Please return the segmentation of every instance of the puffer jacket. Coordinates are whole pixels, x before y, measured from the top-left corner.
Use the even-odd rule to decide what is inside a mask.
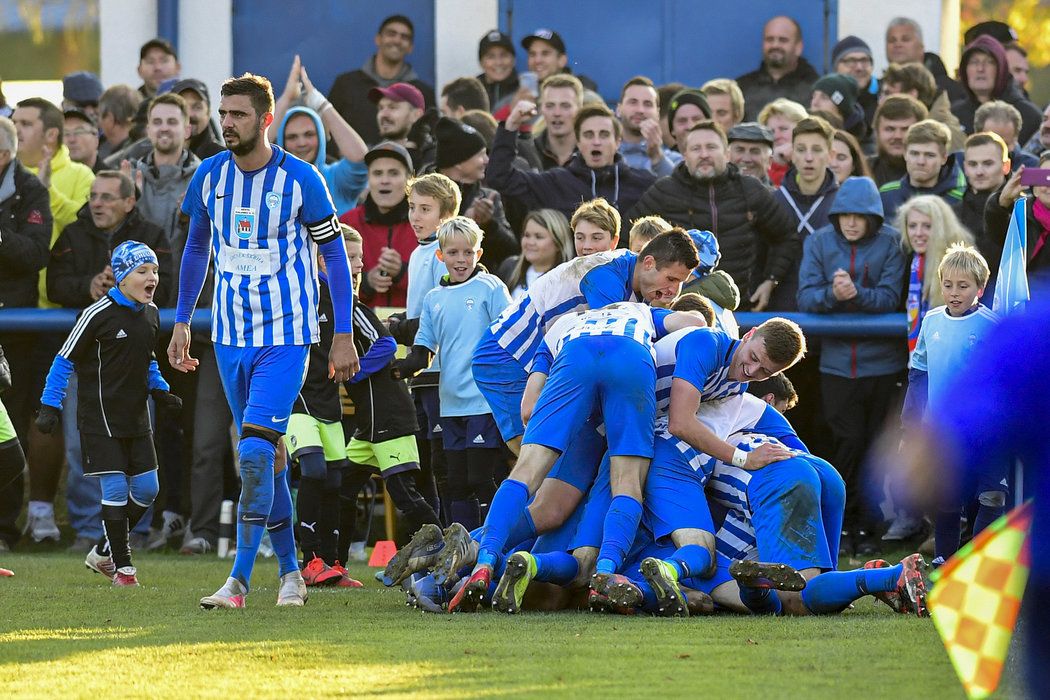
[[[770,278],[780,282],[796,266],[800,252],[799,240],[791,219],[767,188],[756,178],[741,174],[735,165],[729,163],[724,173],[710,180],[700,181],[689,173],[686,162],[678,163],[672,174],[657,181],[642,197],[625,219],[632,220],[649,215],[659,215],[672,224],[687,229],[710,230],[716,235],[721,253],[720,269],[730,274],[742,294],[744,308],[748,306],[748,299],[762,281]]]
[[[39,299],[38,282],[41,270],[47,265],[53,224],[48,189],[14,158],[0,174],[0,308],[37,307]]]
[[[618,152],[612,165],[597,169],[588,168],[579,152],[575,153],[565,167],[558,167],[539,173],[521,171],[512,166],[517,153],[517,134],[509,131],[501,124],[497,129],[486,174],[486,183],[505,197],[515,198],[527,210],[542,208],[558,209],[569,219],[581,203],[601,196],[621,213],[621,241],[626,245],[630,224],[629,218],[624,216],[655,181],[655,176],[648,172],[628,167]]]
[[[1005,50],[999,42],[992,37],[984,35],[977,38],[964,49],[960,62],[959,79],[966,92],[966,97],[952,103],[951,109],[958,119],[964,131],[968,134],[973,134],[975,114],[981,103],[968,85],[965,70],[968,62],[974,53],[980,51],[993,57],[997,63],[997,77],[992,95],[992,99],[1005,101],[1018,109],[1022,118],[1022,127],[1017,139],[1019,143],[1026,143],[1039,129],[1042,119],[1041,110],[1024,96],[1010,74]]]
[[[898,232],[884,222],[881,200],[873,182],[865,177],[849,177],[841,186],[829,213],[832,223],[811,235],[804,243],[798,297],[799,311],[815,313],[889,313],[898,309],[901,301],[901,283],[905,263]],[[896,338],[834,337],[822,338],[820,372],[847,378],[881,376],[903,371],[907,362],[907,345]],[[850,242],[842,234],[837,221],[840,214],[864,214],[869,220],[869,232],[858,241]],[[833,276],[839,268],[849,272],[858,295],[849,301],[837,301],[832,290]]]

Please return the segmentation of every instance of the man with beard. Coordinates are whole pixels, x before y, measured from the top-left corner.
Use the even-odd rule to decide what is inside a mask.
[[[629,167],[648,171],[658,176],[669,175],[676,164],[682,160],[682,155],[663,146],[659,115],[659,99],[655,86],[649,78],[638,75],[627,82],[622,91],[617,113],[623,128],[623,137],[619,149],[620,154]]]
[[[238,505],[237,555],[229,578],[217,592],[200,600],[202,608],[243,608],[261,537],[268,530],[279,564],[278,606],[303,606],[308,595],[299,567],[292,526],[292,501],[284,462],[276,450],[305,375],[310,344],[319,341],[317,256],[324,257],[335,314],[328,376],[337,382],[347,381],[361,368],[353,343],[351,309],[353,298],[348,260],[334,208],[323,180],[313,166],[269,143],[265,135],[273,120],[274,96],[268,79],[248,74],[224,82],[219,110],[223,136],[230,151],[209,158],[196,172],[181,206],[191,220],[182,263],[175,325],[167,356],[172,367],[182,372],[196,371],[199,361],[190,355],[191,315],[203,285],[213,248],[216,254],[215,294],[212,336],[218,368],[240,438],[237,452],[243,486]]]
[[[1028,153],[1037,156],[1046,150],[1050,149],[1050,104],[1044,110],[1042,116],[1042,121],[1039,129],[1026,144],[1024,148]]]
[[[383,20],[375,37],[376,53],[371,56],[359,70],[343,73],[337,76],[327,97],[339,113],[361,136],[366,144],[373,145],[387,137],[380,135],[382,128],[377,126],[375,101],[367,98],[374,88],[387,88],[399,83],[407,83],[414,87],[427,107],[433,107],[435,102],[433,87],[424,82],[405,59],[412,52],[414,44],[414,26],[410,19],[402,15],[392,15]]]
[[[909,95],[900,94],[887,97],[876,111],[873,123],[877,149],[877,154],[868,160],[875,181],[878,186],[900,179],[906,172],[904,158],[906,133],[913,124],[928,118],[928,111],[924,105]]]
[[[810,103],[811,85],[819,78],[819,74],[802,56],[803,44],[801,28],[795,20],[786,16],[777,16],[767,22],[763,28],[762,63],[758,69],[736,79],[745,99],[745,120],[754,121],[764,106],[776,98],[783,97],[805,105]]]
[[[382,140],[397,143],[407,148],[419,172],[425,172],[425,167],[434,161],[434,143],[423,120],[425,105],[422,93],[415,87],[407,83],[396,83],[388,87],[371,89],[368,94],[368,99],[377,105],[377,113],[376,117],[379,134]]]
[[[760,311],[766,308],[775,288],[796,264],[799,257],[799,239],[790,217],[778,204],[772,193],[757,179],[740,173],[736,166],[728,162],[729,151],[726,133],[714,121],[700,121],[686,133],[684,159],[670,176],[659,179],[641,198],[626,218],[630,220],[657,213],[672,224],[687,229],[709,230],[715,232],[722,255],[719,267],[731,276],[743,295],[749,298],[751,310]]]

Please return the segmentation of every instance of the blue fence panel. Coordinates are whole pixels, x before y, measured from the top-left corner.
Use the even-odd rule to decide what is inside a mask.
[[[805,58],[822,74],[826,54],[837,40],[838,3],[834,0],[796,0],[790,4],[779,0],[751,0],[741,3],[718,3],[707,0],[652,0],[642,3],[610,3],[605,0],[577,0],[569,4],[561,0],[500,0],[500,28],[513,36],[516,42],[541,26],[557,31],[565,40],[572,69],[595,80],[605,100],[616,103],[621,85],[635,75],[646,75],[658,84],[675,81],[697,86],[715,77],[736,77],[757,68],[761,60],[762,26],[770,17],[790,14],[802,27]],[[518,69],[527,70],[526,53],[518,47]]]
[[[411,19],[415,28],[414,49],[408,60],[423,80],[433,85],[435,77],[434,0],[387,0],[383,3],[322,1],[292,2],[285,0],[236,0],[233,7],[233,66],[235,75],[248,71],[269,77],[278,96],[285,85],[293,56],[299,53],[316,87],[327,94],[337,74],[359,69],[376,50],[374,39],[381,21],[392,14],[403,14]],[[478,37],[486,29],[479,28]]]

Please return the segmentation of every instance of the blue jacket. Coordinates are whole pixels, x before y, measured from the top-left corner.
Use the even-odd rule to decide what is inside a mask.
[[[905,264],[897,231],[884,223],[882,205],[873,180],[862,177],[850,177],[841,185],[829,213],[832,223],[818,230],[804,241],[798,297],[799,310],[814,313],[889,313],[897,310],[901,299],[901,281]],[[851,378],[887,375],[904,370],[907,360],[906,345],[896,338],[888,339],[848,337],[828,337],[823,340],[820,362],[821,373]],[[838,214],[862,213],[869,218],[869,232],[858,241],[850,242],[842,235],[838,223]],[[840,268],[849,271],[857,290],[857,296],[848,301],[837,301],[832,290],[833,273]]]
[[[344,158],[332,163],[327,163],[326,140],[326,133],[319,115],[312,109],[297,105],[287,111],[278,131],[276,144],[284,149],[284,132],[289,119],[298,114],[305,114],[314,121],[318,134],[318,151],[313,163],[324,178],[337,212],[337,216],[341,216],[357,206],[357,198],[367,186],[368,174],[367,166],[362,162],[352,162]]]
[[[911,185],[907,172],[900,180],[885,183],[879,190],[885,219],[892,222],[900,206],[914,196],[927,194],[940,196],[949,206],[954,206],[961,201],[966,190],[967,183],[963,170],[955,158],[949,156],[941,169],[937,183],[932,188],[917,188]]]

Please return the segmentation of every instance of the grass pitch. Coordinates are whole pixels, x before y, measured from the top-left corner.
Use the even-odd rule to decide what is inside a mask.
[[[276,609],[276,562],[259,560],[245,611],[201,611],[196,602],[223,583],[230,564],[210,556],[136,555],[142,588],[113,590],[103,578],[83,567],[81,557],[54,553],[1,555],[0,565],[15,570],[15,578],[0,578],[0,697],[301,698],[340,696],[373,697],[589,696],[766,698],[771,697],[955,698],[963,696],[931,621],[897,615],[867,597],[841,616],[772,619],[725,615],[677,620],[575,613],[504,615],[494,613],[433,615],[406,608],[402,592],[380,587],[366,566],[352,567],[351,574],[365,582],[365,589],[313,589],[305,609]]]

